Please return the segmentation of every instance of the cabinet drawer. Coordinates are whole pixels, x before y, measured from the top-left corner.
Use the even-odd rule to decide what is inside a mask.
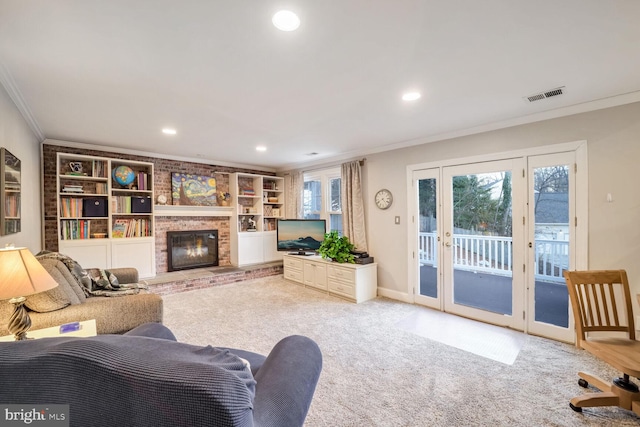
[[[350,298],[355,298],[355,288],[354,284],[338,280],[329,279],[328,288],[329,286],[329,291],[340,294],[346,296]]]
[[[337,267],[333,266],[328,266],[328,272],[329,278],[336,279],[348,282],[352,284],[355,282],[355,271],[351,269]]]
[[[284,267],[288,269],[293,269],[302,270],[302,260],[298,259],[293,259],[288,257],[284,257]]]
[[[284,278],[293,281],[301,283],[303,282],[303,278],[302,271],[297,269],[285,269],[284,272]]]

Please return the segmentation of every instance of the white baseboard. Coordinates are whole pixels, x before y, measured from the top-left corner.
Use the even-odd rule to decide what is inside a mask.
[[[396,300],[407,303],[413,304],[414,300],[413,295],[403,292],[378,287],[377,292],[378,296],[380,296]]]

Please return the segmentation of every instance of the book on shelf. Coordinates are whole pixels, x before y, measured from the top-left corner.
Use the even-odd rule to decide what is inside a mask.
[[[143,190],[145,191],[149,189],[148,177],[147,173],[140,171],[142,172],[138,172],[137,177],[138,190]]]
[[[65,184],[63,187],[62,191],[67,192],[83,192],[83,186],[78,184]]]
[[[61,217],[65,218],[76,217],[83,217],[83,198],[78,198],[64,197],[60,199],[60,203]]]
[[[148,219],[139,218],[141,219],[116,219],[113,224],[112,229],[112,237],[115,238],[146,237],[151,236],[151,221]]]
[[[123,219],[116,219],[113,224],[112,227],[112,237],[115,238],[124,238],[127,230],[127,225],[128,221]]]
[[[82,219],[80,220],[70,220],[62,221],[60,226],[61,240],[84,240],[90,238],[90,226],[91,221]]]
[[[94,160],[92,163],[92,176],[95,177],[105,178],[107,177],[106,172],[106,162],[102,160]]]
[[[107,194],[107,184],[105,183],[96,183],[96,194]]]

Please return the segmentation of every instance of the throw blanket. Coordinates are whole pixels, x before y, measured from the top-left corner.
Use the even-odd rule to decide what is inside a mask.
[[[89,269],[84,272],[89,276],[91,280],[89,288],[87,290],[92,296],[116,296],[138,294],[141,289],[148,289],[146,285],[136,283],[128,284],[120,284],[116,276],[107,270],[101,269]]]
[[[59,260],[67,267],[72,275],[88,297],[93,296],[118,296],[138,294],[141,289],[148,289],[146,285],[140,284],[119,284],[118,279],[109,270],[95,269],[84,270],[77,262],[68,256],[58,252],[42,251],[36,255],[36,259],[44,259],[46,258]]]

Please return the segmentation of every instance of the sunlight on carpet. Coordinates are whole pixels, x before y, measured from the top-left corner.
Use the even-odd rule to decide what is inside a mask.
[[[522,333],[449,314],[433,310],[425,309],[415,312],[396,323],[396,327],[403,330],[477,355],[510,365],[514,363],[526,339],[526,335]]]

